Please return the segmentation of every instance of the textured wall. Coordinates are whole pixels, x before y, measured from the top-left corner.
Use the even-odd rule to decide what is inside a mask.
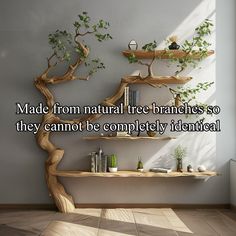
[[[215,9],[215,1],[207,0],[178,0],[159,0],[141,1],[129,0],[124,2],[112,0],[89,1],[81,0],[61,1],[63,0],[38,1],[24,0],[20,1],[4,0],[0,2],[0,27],[1,35],[0,39],[1,103],[1,128],[2,134],[1,143],[0,188],[1,186],[0,203],[46,203],[50,201],[44,179],[44,162],[47,156],[35,143],[33,133],[16,133],[14,125],[17,120],[24,118],[26,122],[41,120],[36,116],[15,116],[15,102],[29,102],[33,104],[39,103],[43,99],[33,85],[33,80],[46,66],[46,58],[50,52],[47,42],[48,33],[57,29],[70,29],[77,14],[85,10],[95,19],[103,18],[111,23],[111,32],[114,40],[101,44],[89,39],[89,44],[94,49],[91,55],[101,57],[106,65],[106,70],[99,72],[94,78],[87,82],[77,81],[55,86],[53,90],[58,101],[64,104],[72,105],[77,104],[81,105],[96,104],[114,93],[122,76],[130,74],[135,70],[144,68],[134,65],[129,65],[120,52],[126,48],[129,41],[133,38],[141,45],[154,39],[158,42],[161,49],[163,45],[163,39],[176,32],[182,40],[191,36],[194,28],[207,17],[215,21],[216,9],[218,18],[217,23],[217,68],[215,56],[210,57],[202,63],[202,70],[187,70],[186,75],[191,74],[195,79],[188,84],[193,85],[201,81],[216,81],[216,89],[212,88],[201,96],[200,100],[215,104],[215,98],[222,109],[221,119],[223,131],[219,134],[184,134],[178,139],[173,141],[156,143],[139,141],[135,142],[90,142],[81,140],[82,135],[69,133],[53,135],[53,139],[59,147],[66,148],[65,157],[60,165],[60,169],[86,169],[90,166],[87,155],[90,151],[97,150],[100,144],[106,153],[116,153],[119,158],[119,169],[131,169],[136,167],[137,155],[142,156],[146,168],[161,163],[170,166],[174,165],[169,155],[175,146],[180,143],[188,146],[188,156],[185,161],[185,165],[191,163],[195,168],[201,163],[212,169],[216,169],[223,174],[206,182],[187,179],[105,179],[99,178],[61,179],[70,193],[74,196],[76,202],[85,203],[219,203],[229,203],[229,173],[228,160],[235,155],[235,99],[234,95],[235,83],[235,44],[235,34],[234,1],[232,0],[226,5],[218,0]],[[141,86],[140,90],[143,104],[155,101],[161,104],[166,103],[170,98],[165,89],[157,89]],[[162,61],[155,65],[155,73],[161,75],[167,75],[174,72],[175,68],[166,66],[166,62]],[[125,116],[107,116],[102,118],[100,122],[133,120],[137,117],[130,117]],[[140,121],[155,120],[158,116],[139,116]],[[215,47],[215,30],[210,40]],[[170,120],[172,116],[161,116],[160,120]]]

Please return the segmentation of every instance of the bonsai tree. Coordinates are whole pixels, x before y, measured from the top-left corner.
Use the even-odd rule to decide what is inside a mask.
[[[51,55],[47,59],[47,66],[44,72],[36,78],[35,85],[37,88],[45,98],[46,103],[49,109],[49,112],[43,116],[40,128],[36,136],[37,142],[41,148],[47,152],[49,156],[46,162],[45,168],[46,170],[46,180],[50,193],[56,205],[61,212],[72,212],[74,209],[74,205],[72,197],[66,193],[64,188],[58,180],[55,174],[57,166],[63,156],[64,151],[56,146],[50,139],[50,132],[44,129],[44,124],[61,123],[78,124],[87,120],[93,121],[97,115],[92,115],[88,117],[83,116],[79,119],[65,120],[53,114],[53,106],[55,102],[55,99],[48,86],[50,84],[57,84],[74,80],[87,80],[100,69],[106,68],[99,58],[93,59],[89,59],[90,48],[84,43],[84,36],[92,36],[100,42],[113,38],[105,31],[109,28],[109,23],[101,19],[96,23],[92,23],[90,18],[86,11],[82,13],[78,15],[78,19],[73,23],[74,29],[72,33],[65,30],[57,30],[53,33],[49,34],[49,41],[52,51]],[[64,66],[68,65],[66,72],[62,75],[52,75],[54,71],[52,70],[61,64]],[[89,68],[86,75],[77,75],[76,71],[82,64]]]
[[[152,59],[149,63],[145,63],[141,60],[138,59],[135,55],[136,54],[131,54],[128,58],[129,63],[138,63],[138,64],[146,66],[148,71],[147,77],[153,77],[152,66],[155,59],[155,54]],[[141,48],[145,51],[155,51],[155,49],[157,46],[157,42],[154,39],[154,41],[146,44]]]

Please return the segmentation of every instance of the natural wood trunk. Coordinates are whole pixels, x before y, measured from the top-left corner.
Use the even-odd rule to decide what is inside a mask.
[[[49,190],[50,194],[59,210],[64,213],[73,212],[75,208],[73,198],[68,194],[66,192],[63,186],[59,181],[57,177],[52,174],[57,168],[57,166],[63,157],[64,151],[53,144],[50,140],[50,133],[44,130],[44,124],[61,123],[80,123],[84,119],[72,120],[63,120],[58,117],[53,113],[54,97],[50,90],[48,89],[47,84],[55,84],[69,81],[77,79],[84,79],[75,76],[75,72],[79,65],[83,63],[83,62],[79,57],[74,64],[69,65],[68,69],[63,76],[57,76],[49,77],[48,74],[52,68],[56,67],[56,64],[52,65],[50,60],[55,56],[54,52],[48,60],[48,66],[46,70],[35,80],[35,86],[41,93],[45,98],[46,103],[49,109],[49,113],[43,116],[40,128],[36,135],[36,139],[39,146],[48,153],[48,158],[45,164],[45,173],[47,185]],[[84,46],[83,44],[78,41],[76,42],[80,47],[83,51],[83,56],[87,57],[89,53],[89,49]]]
[[[182,103],[180,94],[176,94],[175,99],[175,106],[177,107],[181,106]]]

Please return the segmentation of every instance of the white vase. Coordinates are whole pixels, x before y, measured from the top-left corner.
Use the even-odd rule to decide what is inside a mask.
[[[137,169],[138,172],[143,172],[145,170],[143,169]]]
[[[118,168],[116,167],[109,167],[109,172],[113,173],[117,172]]]

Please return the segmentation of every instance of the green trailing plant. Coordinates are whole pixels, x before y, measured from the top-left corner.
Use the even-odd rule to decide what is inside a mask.
[[[137,169],[143,169],[144,167],[143,168],[143,163],[141,157],[139,157],[138,160]]]
[[[100,69],[104,69],[105,65],[101,62],[100,58],[90,59],[88,56],[90,48],[85,44],[83,40],[81,40],[84,36],[89,35],[93,36],[100,42],[107,40],[112,39],[110,34],[105,32],[109,27],[109,23],[101,19],[96,23],[92,23],[90,17],[87,12],[81,12],[83,13],[78,15],[78,19],[73,24],[74,28],[74,32],[69,32],[65,30],[57,30],[53,33],[49,34],[48,38],[49,44],[53,50],[53,54],[48,58],[48,64],[50,64],[54,61],[53,67],[60,62],[66,62],[70,63],[74,55],[77,55],[79,58],[79,64],[84,64],[88,69],[88,75],[84,78],[87,78],[95,73]]]
[[[196,68],[197,64],[201,61],[208,56],[208,51],[211,44],[204,38],[207,36],[211,34],[213,25],[211,21],[207,18],[201,25],[196,28],[195,29],[195,33],[192,39],[190,40],[185,40],[185,41],[181,46],[181,50],[183,50],[186,54],[187,55],[181,58],[175,58],[171,59],[178,62],[177,67],[179,68],[175,73],[176,76],[186,69],[189,66]],[[199,54],[197,59],[193,57],[194,52],[195,53]],[[170,53],[170,59],[171,57],[171,51]]]
[[[138,59],[135,55],[135,54],[132,53],[128,58],[129,63],[138,63],[138,64],[146,66],[148,71],[147,77],[153,77],[152,66],[155,59],[155,54],[152,59],[149,63],[142,62],[144,61]],[[146,44],[141,48],[145,51],[155,51],[155,49],[157,46],[157,42],[154,39],[154,41]]]
[[[179,103],[187,103],[189,104],[191,102],[196,104],[194,105],[200,105],[197,101],[197,94],[198,94],[209,89],[214,83],[215,82],[205,82],[201,83],[198,83],[195,88],[185,87],[178,86],[177,89],[175,89],[169,88],[169,89],[172,94],[174,99],[179,99]],[[203,106],[205,106],[205,104],[200,104]]]
[[[180,58],[176,58],[174,57],[174,53],[170,50],[166,49],[165,53],[167,55],[171,62],[177,62],[177,65],[178,69],[175,73],[175,76],[177,76],[189,66],[193,67],[194,68],[196,67],[198,63],[208,56],[209,47],[211,44],[206,40],[206,36],[210,35],[212,32],[213,23],[208,19],[206,19],[201,25],[196,28],[195,29],[195,33],[192,39],[190,40],[185,40],[180,49],[186,53],[186,56]],[[152,66],[155,59],[155,54],[153,57],[150,63],[146,63],[136,57],[135,54],[129,54],[128,59],[129,63],[138,63],[138,64],[146,66],[148,70],[148,74],[147,77],[153,77]],[[146,44],[141,48],[145,51],[154,51],[157,46],[157,42],[154,39],[154,41]],[[167,40],[168,45],[170,42],[170,40]],[[196,56],[193,55],[196,54]]]
[[[109,167],[112,168],[116,168],[117,166],[117,156],[114,154],[112,154],[109,158]]]

